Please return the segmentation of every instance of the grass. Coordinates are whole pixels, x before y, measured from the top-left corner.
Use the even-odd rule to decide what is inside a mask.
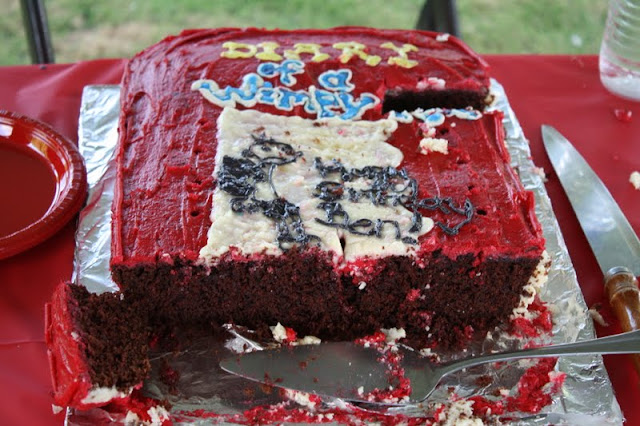
[[[319,1],[297,0],[114,0],[106,1],[84,0],[49,0],[45,2],[54,46],[56,62],[67,62],[104,57],[127,57],[169,34],[177,33],[184,28],[234,26],[254,26],[272,28],[324,28],[343,25],[359,25],[383,28],[414,28],[423,0],[323,0]],[[462,38],[479,53],[597,53],[606,15],[606,2],[599,0],[457,0]],[[0,65],[24,64],[30,62],[18,0],[0,0],[0,6],[4,12],[0,17],[0,33],[4,42],[0,46]]]

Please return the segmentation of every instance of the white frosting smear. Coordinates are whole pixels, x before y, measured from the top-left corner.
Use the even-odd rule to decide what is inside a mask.
[[[90,390],[80,403],[85,404],[99,404],[104,403],[110,401],[114,399],[121,399],[126,397],[130,395],[134,388],[131,388],[125,392],[119,391],[115,386],[107,388],[108,387],[97,387]]]
[[[448,154],[448,141],[445,139],[435,138],[424,138],[419,142],[420,154],[427,155],[431,152],[436,152],[444,154]]]
[[[640,172],[636,171],[633,171],[630,176],[630,180],[629,178],[630,183],[634,186],[635,189],[640,189]]]

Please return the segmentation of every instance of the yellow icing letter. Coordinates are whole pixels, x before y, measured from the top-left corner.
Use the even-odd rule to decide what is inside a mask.
[[[281,45],[275,42],[262,42],[257,44],[259,48],[260,46],[261,51],[255,55],[258,59],[262,60],[271,61],[279,61],[283,59],[282,56],[274,51]]]
[[[303,53],[313,54],[313,57],[310,59],[314,62],[321,62],[327,59],[329,59],[329,55],[321,52],[322,46],[318,44],[312,43],[296,43],[293,50],[285,50],[284,55],[286,58],[300,60],[300,54]]]
[[[388,64],[394,64],[406,68],[411,68],[417,65],[419,62],[412,60],[408,59],[407,52],[415,52],[419,50],[416,46],[409,44],[405,44],[401,47],[396,46],[390,42],[386,42],[381,45],[381,47],[386,49],[390,49],[397,53],[397,56],[393,56],[388,59]]]
[[[228,50],[221,52],[221,57],[229,58],[233,59],[242,58],[250,58],[254,56],[257,51],[257,47],[253,45],[249,44],[233,42],[224,42],[223,47]]]
[[[370,66],[374,66],[378,64],[381,60],[379,56],[367,54],[364,50],[366,46],[360,43],[354,42],[341,42],[335,43],[332,47],[338,50],[341,50],[342,52],[339,57],[341,63],[347,63],[354,55],[365,61],[366,64]]]

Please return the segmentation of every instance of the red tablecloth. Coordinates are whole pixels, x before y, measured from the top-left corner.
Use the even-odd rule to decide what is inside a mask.
[[[544,123],[554,125],[573,142],[604,181],[630,220],[636,232],[640,234],[640,191],[635,190],[629,182],[631,171],[640,170],[640,105],[619,99],[607,93],[599,82],[596,56],[517,56],[487,56],[494,77],[503,84],[526,135],[530,140],[534,162],[545,169],[550,177],[547,187],[588,305],[600,302],[607,305],[603,297],[602,275],[544,151],[540,134],[540,125]],[[62,414],[54,415],[51,408],[49,373],[43,336],[43,307],[57,283],[70,278],[74,244],[74,224],[70,223],[49,240],[26,252],[0,262],[0,424],[35,425],[62,424]],[[82,87],[89,84],[114,84],[119,82],[123,66],[122,60],[99,60],[66,65],[0,67],[0,108],[15,111],[44,121],[73,140],[77,140],[77,123]],[[640,424],[640,381],[626,356],[610,356],[605,362],[628,425]],[[614,114],[615,109],[631,110],[633,115],[630,122],[619,121]],[[598,330],[600,336],[619,332],[615,324]],[[605,311],[605,316],[612,321],[610,314]]]

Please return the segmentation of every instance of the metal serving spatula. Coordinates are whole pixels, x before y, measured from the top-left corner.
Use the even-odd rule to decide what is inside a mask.
[[[226,371],[256,381],[279,387],[312,393],[322,396],[336,397],[350,401],[371,404],[366,395],[376,389],[386,389],[393,381],[388,364],[380,361],[380,352],[354,343],[332,342],[317,345],[289,346],[273,350],[258,351],[225,359],[219,365]],[[479,356],[442,364],[435,364],[412,351],[400,348],[403,357],[400,365],[411,384],[410,404],[425,400],[434,390],[443,377],[461,369],[485,363],[525,358],[564,356],[591,354],[607,354],[640,353],[640,330],[617,335],[581,342]],[[381,402],[386,405],[400,405],[387,403]]]

